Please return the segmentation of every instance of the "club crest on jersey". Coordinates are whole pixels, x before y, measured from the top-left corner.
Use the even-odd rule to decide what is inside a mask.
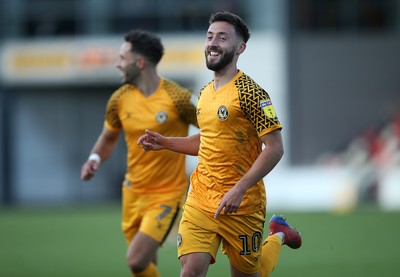
[[[226,107],[224,106],[220,106],[218,109],[217,114],[219,119],[221,120],[225,120],[227,119],[229,114],[228,115],[228,111]]]
[[[179,247],[182,243],[182,237],[180,233],[178,233],[177,240],[177,246]]]
[[[264,100],[260,102],[260,106],[265,114],[268,118],[272,119],[276,118],[276,113],[271,101],[272,100]]]
[[[166,122],[168,118],[167,114],[163,111],[159,111],[156,116],[156,119],[158,123],[162,124]]]

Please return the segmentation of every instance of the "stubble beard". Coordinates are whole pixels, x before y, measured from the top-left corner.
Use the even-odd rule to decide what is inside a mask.
[[[122,83],[125,84],[135,84],[137,79],[139,75],[139,73],[138,69],[131,65],[124,73],[122,79]]]
[[[205,54],[206,58],[206,65],[208,69],[214,71],[218,71],[222,69],[232,62],[235,52],[234,50],[230,50],[221,54],[221,57],[219,61],[214,63],[209,62],[208,57],[208,52],[207,50]]]

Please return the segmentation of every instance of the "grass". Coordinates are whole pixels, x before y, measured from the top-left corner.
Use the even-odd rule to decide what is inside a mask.
[[[42,209],[13,209],[9,208],[0,210],[0,277],[20,277],[24,276],[43,277],[124,276],[131,276],[125,265],[125,242],[120,229],[120,205]],[[400,276],[400,265],[398,261],[400,256],[400,212],[385,213],[375,209],[361,209],[350,213],[343,214],[327,213],[286,213],[289,222],[300,230],[303,236],[303,246],[296,251],[283,246],[278,266],[272,276],[345,277],[361,276],[366,277],[381,277]],[[159,250],[159,267],[163,277],[179,276],[180,265],[176,257],[175,232],[168,240],[167,245]],[[216,264],[211,265],[208,276],[229,276],[229,268],[227,258],[219,253]]]

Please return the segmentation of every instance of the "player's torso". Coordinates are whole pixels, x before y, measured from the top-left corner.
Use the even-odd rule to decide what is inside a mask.
[[[133,90],[123,96],[124,97],[120,103],[118,114],[126,136],[133,139],[136,139],[143,135],[145,130],[147,129],[156,131],[162,134],[166,134],[172,129],[179,134],[179,129],[185,124],[180,125],[179,115],[173,102],[165,90],[158,90],[152,95],[146,98],[139,90]]]
[[[246,99],[236,82],[234,80],[216,92],[212,83],[203,90],[200,96],[197,107],[197,117],[201,133],[201,141],[199,153],[199,163],[195,173],[192,175],[192,182],[197,183],[199,188],[206,191],[205,195],[201,196],[200,202],[209,202],[212,206],[217,204],[225,193],[236,184],[236,183],[250,168],[261,151],[261,143],[256,130],[252,123],[245,115],[242,108],[243,102],[252,99]],[[249,190],[248,196],[253,197],[254,192],[263,195],[263,189],[257,185]],[[243,204],[246,205],[254,200],[246,197]],[[257,208],[252,207],[253,210],[257,210]]]
[[[146,129],[155,131],[166,136],[186,136],[188,131],[188,125],[181,120],[175,104],[169,93],[161,87],[150,96],[146,97],[136,88],[132,87],[130,90],[124,93],[119,100],[118,107],[118,116],[123,129],[127,146],[127,172],[126,177],[136,191],[144,193],[160,193],[179,190],[186,187],[187,183],[185,171],[185,156],[169,151],[153,151],[145,152],[137,143],[138,138],[145,134]]]

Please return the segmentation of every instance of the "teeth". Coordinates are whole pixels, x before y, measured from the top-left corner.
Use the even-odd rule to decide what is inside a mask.
[[[211,57],[212,56],[216,56],[220,54],[217,52],[210,52]]]

